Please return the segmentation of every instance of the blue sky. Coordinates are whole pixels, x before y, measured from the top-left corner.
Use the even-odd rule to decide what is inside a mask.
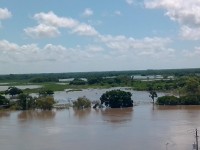
[[[123,70],[160,69],[183,68],[194,68],[199,67],[200,61],[200,0],[192,0],[188,1],[182,0],[121,0],[114,1],[108,0],[97,1],[93,0],[59,0],[59,2],[54,0],[27,0],[0,0],[0,74],[19,73],[67,72],[94,71]]]

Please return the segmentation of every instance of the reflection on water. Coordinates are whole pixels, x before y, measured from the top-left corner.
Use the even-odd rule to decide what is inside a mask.
[[[155,105],[154,109],[155,107],[155,110],[180,110],[195,111],[200,111],[200,106],[194,105],[182,105],[168,106]]]
[[[3,111],[5,110],[1,111],[0,109],[0,118],[5,117],[9,117],[10,116],[10,112],[8,111]]]
[[[41,111],[37,110],[39,111],[35,111],[29,110],[31,111],[23,111],[18,114],[18,118],[20,121],[24,121],[37,120],[44,120],[53,119],[55,117],[56,113],[53,111]]]
[[[79,118],[80,119],[84,119],[91,113],[91,109],[89,108],[90,109],[85,109],[81,110],[83,109],[80,110],[74,109],[74,116]]]
[[[100,150],[104,149],[113,150],[165,150],[167,145],[168,150],[190,150],[195,140],[194,136],[194,132],[196,128],[200,129],[200,106],[155,106],[153,110],[153,105],[140,105],[132,108],[118,109],[93,109],[77,110],[69,109],[71,110],[47,111],[23,111],[0,112],[0,145],[2,150],[48,150],[64,149],[71,150]]]
[[[119,109],[121,108],[116,108],[114,109],[103,109],[100,111],[101,113],[102,120],[107,122],[114,123],[121,123],[129,121],[133,120],[132,119],[133,108],[125,108]]]

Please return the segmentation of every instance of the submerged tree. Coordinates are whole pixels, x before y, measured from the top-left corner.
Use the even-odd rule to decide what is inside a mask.
[[[39,97],[42,97],[51,96],[55,93],[53,92],[55,91],[47,89],[43,88],[42,87],[39,91]]]
[[[152,90],[148,92],[150,93],[149,97],[153,100],[153,104],[155,99],[157,96],[158,98],[156,91]]]
[[[18,109],[23,110],[33,109],[37,106],[36,105],[35,101],[37,101],[31,96],[27,94],[23,94],[23,93],[19,95],[18,98],[18,99],[17,103]]]
[[[91,101],[85,97],[80,97],[75,101],[73,103],[73,107],[77,108],[78,109],[90,108],[91,106]]]
[[[17,95],[22,93],[24,92],[20,89],[16,87],[9,87],[5,92],[5,94],[8,94],[12,96]]]
[[[56,103],[53,97],[46,96],[48,97],[41,97],[36,100],[36,108],[44,110],[51,110],[52,109],[54,104]]]
[[[152,85],[149,85],[148,90],[150,95],[149,96],[153,101],[153,105],[154,103],[154,101],[157,96],[158,98],[157,94]]]
[[[131,98],[132,94],[129,92],[127,92],[119,90],[111,90],[113,91],[108,91],[105,93],[100,97],[101,103],[101,104],[105,104],[105,106],[113,108],[129,107],[133,107],[133,100]]]
[[[0,95],[0,105],[8,105],[9,104],[9,100],[4,96]]]

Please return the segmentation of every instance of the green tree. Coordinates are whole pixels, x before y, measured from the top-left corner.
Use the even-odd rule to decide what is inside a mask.
[[[129,107],[133,107],[133,100],[131,100],[131,98],[132,94],[129,92],[127,92],[119,90],[111,90],[113,91],[108,91],[105,93],[100,97],[101,103],[101,104],[105,104],[105,106],[113,108]]]
[[[46,90],[47,95],[49,95],[49,96],[54,94],[54,91],[52,90],[48,90],[50,89]]]
[[[35,99],[31,96],[27,94],[23,94],[23,93],[19,95],[18,98],[19,100],[17,102],[18,107],[17,108],[21,110],[23,110],[34,109],[36,104],[35,101]]]
[[[52,109],[54,104],[56,103],[53,97],[46,96],[48,97],[41,97],[36,100],[36,108],[44,110],[51,110]]]
[[[5,96],[0,95],[0,105],[8,105],[9,104],[9,100],[5,98]]]
[[[154,101],[157,96],[157,94],[152,85],[149,85],[148,88],[149,94],[149,96],[153,101],[154,104]]]
[[[85,85],[87,82],[79,78],[76,78],[68,84],[72,85]]]
[[[161,105],[180,105],[180,101],[179,98],[178,98],[174,96],[161,96],[163,97],[159,97],[156,102],[156,104]]]
[[[78,109],[90,108],[91,106],[91,101],[85,97],[80,97],[75,101],[73,103],[73,107],[77,108]]]
[[[39,91],[39,97],[43,96],[41,97],[51,96],[55,93],[54,92],[53,90],[45,89],[46,88],[41,88]]]
[[[24,92],[20,89],[16,87],[9,87],[5,92],[5,94],[8,94],[12,96],[17,95],[22,93]]]
[[[91,77],[87,78],[87,81],[89,85],[97,84],[101,83],[103,79],[100,77]]]
[[[197,78],[190,78],[186,81],[186,85],[185,88],[186,86],[186,91],[187,95],[192,95],[200,93],[199,92],[199,82]]]
[[[150,95],[149,96],[153,101],[154,104],[154,101],[157,96],[157,95],[156,91],[153,90],[149,91]]]

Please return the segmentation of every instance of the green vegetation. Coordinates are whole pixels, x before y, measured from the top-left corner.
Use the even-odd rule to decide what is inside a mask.
[[[166,96],[160,97],[158,98],[156,103],[159,105],[200,105],[200,79],[196,77],[189,77],[179,83],[182,83],[180,84],[178,83],[181,88],[181,94],[180,92],[179,97],[171,96]]]
[[[150,86],[149,91],[150,95],[149,96],[153,101],[154,104],[154,100],[157,96],[158,98],[156,91],[152,88]]]
[[[40,93],[38,98],[30,96],[29,94],[25,93],[21,90],[16,87],[9,87],[7,91],[4,93],[11,95],[10,99],[6,99],[4,96],[0,95],[0,109],[3,105],[3,108],[7,108],[15,110],[26,110],[35,109],[50,110],[52,109],[55,102],[54,98],[51,96],[55,93],[53,91],[46,89],[41,89]]]
[[[0,105],[9,105],[14,108],[23,110],[28,109],[33,109],[37,108],[35,104],[30,100],[29,93],[39,93],[39,97],[47,97],[53,95],[55,91],[62,91],[66,89],[70,89],[71,91],[84,89],[91,88],[100,88],[123,87],[129,87],[135,90],[149,91],[150,95],[148,95],[152,98],[153,102],[157,96],[157,92],[160,91],[173,93],[172,95],[182,98],[186,102],[177,102],[177,104],[186,104],[190,103],[188,99],[191,101],[196,101],[195,97],[199,97],[197,96],[200,95],[200,69],[172,69],[168,70],[150,70],[128,71],[119,71],[97,72],[89,72],[67,73],[59,73],[37,74],[23,74],[19,75],[15,74],[5,75],[0,75],[0,83],[8,83],[5,85],[10,86],[8,90],[0,92],[1,95],[7,94],[14,98],[21,100],[16,103],[12,101],[0,97]],[[20,90],[14,86],[21,85],[30,85],[34,83],[42,87],[40,88],[34,89],[30,89]],[[59,82],[59,79],[68,79],[73,77],[73,81],[65,81]],[[117,104],[108,104],[113,107],[117,107],[120,105],[116,103]],[[165,104],[172,103],[176,103],[174,99],[173,102],[166,102]],[[126,107],[124,103],[121,107]],[[136,78],[140,75],[140,79]],[[38,99],[32,98],[36,101]],[[163,99],[161,103],[164,104]],[[162,78],[155,78],[160,77]]]
[[[55,77],[38,77],[30,79],[30,82],[34,83],[38,83],[49,82],[58,82],[59,80]]]
[[[92,107],[91,106],[91,101],[85,97],[80,97],[75,101],[73,103],[73,107],[79,109],[83,109]]]
[[[197,78],[194,80],[199,80],[200,69],[174,69],[170,70],[153,70],[131,71],[123,71],[93,72],[63,73],[41,74],[29,74],[15,75],[16,74],[9,75],[0,75],[0,82],[6,83],[10,86],[25,85],[29,85],[35,83],[42,86],[42,88],[48,89],[54,91],[62,91],[65,89],[74,89],[99,88],[122,87],[130,87],[135,90],[148,91],[149,87],[152,87],[156,91],[176,91],[184,93],[184,89],[188,78],[192,77]],[[38,93],[40,89],[26,89],[22,91],[25,93]],[[150,74],[153,77],[157,75],[162,75],[163,78],[158,80],[154,79],[153,80],[148,77]],[[58,83],[59,79],[66,79],[69,78],[74,78],[74,80],[70,82],[71,81],[65,81]],[[137,75],[140,75],[147,80],[136,79]],[[172,76],[172,79],[167,77]],[[188,88],[192,88],[190,85]]]
[[[73,85],[83,85],[87,84],[87,82],[79,78],[76,78],[68,84]]]
[[[12,98],[15,94],[16,95],[23,93],[24,92],[20,89],[15,87],[9,87],[5,92],[6,96],[8,94],[12,96]]]
[[[156,103],[159,105],[200,105],[200,95],[191,95],[189,96],[181,96],[180,98],[173,96],[166,96],[160,97],[158,98]]]
[[[22,94],[24,93],[20,94],[17,98],[19,99],[15,102],[17,103],[12,104],[14,105],[16,109],[20,110],[24,110],[35,109],[36,107],[36,103],[35,105],[36,98],[34,98],[31,96],[27,94]]]
[[[119,90],[111,90],[113,91],[108,91],[105,93],[100,97],[101,103],[101,104],[105,104],[105,106],[113,108],[129,107],[133,107],[133,100],[131,100],[131,98],[132,94],[129,92],[127,92]]]
[[[40,97],[51,96],[54,94],[53,90],[45,89],[46,88],[41,88],[39,91],[39,95]]]
[[[52,97],[46,96],[48,97],[39,97],[36,101],[36,108],[44,110],[51,110],[52,109],[54,104],[55,104],[55,101],[53,97]]]
[[[0,105],[8,105],[9,104],[9,100],[5,98],[5,96],[0,95]]]
[[[63,73],[52,73],[34,74],[14,74],[4,75],[0,75],[0,82],[18,82],[22,81],[24,82],[28,82],[35,79],[40,78],[46,78],[59,80],[58,79],[77,78],[82,78],[105,77],[110,77],[122,75],[122,76],[141,75],[147,76],[148,75],[155,75],[174,76],[180,77],[183,76],[188,76],[193,75],[200,74],[200,68],[193,68],[191,69],[170,69],[152,70],[144,70],[126,71],[113,71],[95,72],[81,72]]]

